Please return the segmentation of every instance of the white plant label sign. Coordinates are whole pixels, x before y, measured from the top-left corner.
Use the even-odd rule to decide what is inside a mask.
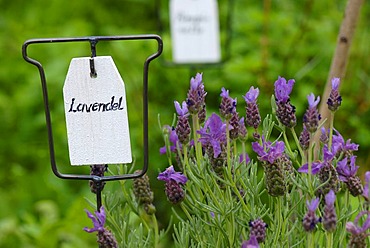
[[[170,0],[170,25],[173,50],[173,61],[179,63],[214,63],[219,62],[221,58],[220,45],[219,20],[217,0]]]
[[[90,57],[77,58],[73,58],[70,64],[63,89],[65,113],[67,129],[67,133],[70,161],[72,165],[113,164],[132,162],[131,150],[126,101],[126,97],[124,83],[111,57],[109,56],[99,56],[94,58],[94,64],[97,75],[95,78],[90,76]]]

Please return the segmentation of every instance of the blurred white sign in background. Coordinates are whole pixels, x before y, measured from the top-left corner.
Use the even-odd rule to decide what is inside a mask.
[[[215,63],[220,62],[221,58],[220,43],[219,22],[218,5],[216,0],[170,0],[170,26],[171,32],[173,61],[176,63]]]

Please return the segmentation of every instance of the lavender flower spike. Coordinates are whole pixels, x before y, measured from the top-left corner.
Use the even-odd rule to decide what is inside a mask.
[[[222,97],[220,107],[219,106],[221,116],[229,120],[232,116],[232,115],[236,110],[236,99],[232,99],[229,95],[229,90],[227,90],[223,87],[221,90],[221,92],[220,96]]]
[[[257,129],[261,121],[261,119],[258,107],[256,102],[259,94],[259,90],[258,88],[254,89],[253,85],[243,98],[245,99],[246,103],[246,124]]]
[[[309,107],[306,111],[303,117],[303,120],[304,124],[309,132],[312,133],[313,133],[317,130],[321,116],[318,111],[317,108],[317,106],[320,100],[320,99],[319,95],[315,101],[315,97],[313,93],[311,93],[311,94],[307,96]]]
[[[337,219],[334,203],[336,198],[335,194],[333,190],[330,190],[325,196],[325,205],[323,217],[323,225],[325,230],[331,232],[332,232],[336,229]]]
[[[185,184],[186,184],[187,180],[188,180],[186,176],[185,176],[180,172],[176,172],[173,167],[172,164],[171,166],[167,168],[164,172],[160,173],[159,174],[157,178],[158,180],[162,180],[163,181],[168,182],[172,180],[178,183]]]
[[[358,247],[363,248],[367,247],[366,244],[366,238],[370,235],[367,231],[370,227],[370,220],[369,211],[361,211],[357,216],[354,221],[355,222],[347,222],[346,225],[346,230],[351,233],[349,247]],[[361,227],[358,223],[360,218],[366,214],[368,216]]]
[[[276,115],[280,122],[285,126],[289,128],[293,128],[296,124],[295,108],[290,102],[290,94],[292,90],[293,86],[295,82],[293,79],[290,79],[287,84],[286,79],[279,76],[278,80],[275,83],[275,91],[276,111]]]
[[[356,156],[351,156],[350,159],[350,164],[348,165],[347,161],[347,157],[340,161],[338,161],[337,166],[337,170],[339,177],[340,180],[344,182],[347,186],[348,190],[350,191],[351,195],[356,196],[363,194],[363,187],[360,179],[356,174],[359,167],[355,165],[356,161]]]
[[[177,204],[181,202],[185,199],[185,192],[182,186],[186,184],[187,180],[188,180],[186,176],[182,175],[183,174],[174,170],[173,166],[170,166],[163,172],[158,175],[157,179],[160,180],[165,181],[165,193],[169,201],[174,204]]]
[[[87,215],[92,221],[94,226],[93,228],[89,228],[85,227],[83,230],[90,233],[95,232],[97,232],[97,236],[98,238],[97,242],[99,245],[99,247],[110,248],[117,248],[118,246],[117,242],[114,236],[111,231],[105,228],[104,225],[106,220],[106,216],[105,211],[103,206],[102,206],[99,213],[99,211],[95,211],[94,214],[95,212],[96,218],[90,211],[86,210]]]
[[[316,228],[316,224],[322,220],[316,216],[315,212],[319,204],[319,198],[316,198],[311,201],[311,202],[307,200],[306,204],[307,204],[308,211],[306,214],[303,219],[303,226],[306,232],[311,232],[315,230]]]
[[[341,104],[342,100],[342,98],[339,93],[339,90],[340,78],[333,78],[331,82],[332,84],[332,89],[328,98],[327,103],[329,110],[333,111],[334,112],[338,109]]]

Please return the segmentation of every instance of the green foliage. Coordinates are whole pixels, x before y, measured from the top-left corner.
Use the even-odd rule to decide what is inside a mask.
[[[1,137],[0,146],[0,196],[3,202],[0,207],[0,232],[7,234],[5,239],[1,238],[0,245],[6,247],[17,243],[25,247],[42,246],[36,237],[50,228],[39,220],[38,203],[48,201],[56,207],[58,214],[54,224],[58,226],[49,237],[48,244],[55,245],[60,236],[78,237],[90,244],[91,240],[88,235],[70,223],[85,217],[80,199],[88,194],[86,182],[68,182],[57,179],[50,171],[50,167],[40,81],[36,68],[25,62],[21,55],[21,47],[24,41],[31,38],[48,37],[75,37],[79,36],[158,33],[155,12],[155,1],[135,0],[115,1],[76,1],[68,2],[57,0],[51,2],[42,0],[30,1],[0,1],[1,14],[0,19],[0,86]],[[248,89],[250,84],[255,83],[261,88],[261,97],[268,98],[271,94],[271,85],[278,74],[297,80],[296,93],[292,100],[297,107],[300,119],[307,92],[320,92],[326,79],[346,1],[308,1],[300,2],[271,1],[271,12],[265,12],[261,2],[235,1],[230,59],[220,68],[198,68],[206,72],[205,79],[209,91],[208,104],[210,112],[218,107],[217,97],[221,86],[227,87],[239,97]],[[369,92],[369,45],[369,5],[364,4],[360,17],[342,90],[344,101],[340,115],[336,116],[337,126],[345,137],[350,137],[360,143],[359,162],[363,173],[369,166],[369,97],[364,92]],[[57,162],[63,172],[89,173],[87,168],[69,168],[66,134],[61,91],[70,59],[74,57],[91,55],[87,44],[49,44],[30,47],[29,55],[41,61],[45,67],[46,75],[48,80]],[[98,55],[112,55],[125,82],[128,101],[130,129],[133,152],[138,168],[142,163],[142,141],[141,86],[143,61],[155,48],[155,44],[141,42],[115,43],[110,44],[100,43],[97,48]],[[161,113],[164,124],[172,121],[173,100],[184,100],[184,90],[188,87],[189,68],[183,67],[169,68],[158,62],[151,64],[149,80],[149,115],[150,127],[156,127],[157,114]],[[148,174],[152,179],[157,174],[158,168],[164,168],[163,159],[157,152],[162,143],[162,138],[156,128],[150,128],[150,169]],[[169,223],[168,206],[162,194],[162,188],[154,184],[157,210],[163,224]],[[32,238],[20,233],[26,223],[31,223],[41,231]],[[170,60],[170,42],[167,25],[162,34],[165,42],[164,55]],[[225,7],[228,1],[220,1],[221,28],[225,27]],[[261,113],[266,113],[270,106],[266,101],[260,104]],[[166,15],[167,1],[162,1],[162,14]],[[66,217],[74,211],[76,219]],[[265,38],[268,42],[265,47],[262,42]],[[75,245],[80,248],[86,245]],[[222,36],[226,37],[223,29]]]

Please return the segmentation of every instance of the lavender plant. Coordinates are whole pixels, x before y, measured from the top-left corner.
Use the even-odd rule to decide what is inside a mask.
[[[174,105],[177,117],[172,126],[166,125],[161,127],[164,139],[164,146],[160,148],[160,152],[167,155],[168,166],[160,172],[157,179],[166,182],[163,191],[173,208],[171,214],[178,221],[173,226],[172,236],[175,247],[359,247],[369,246],[369,192],[370,172],[366,173],[364,187],[359,176],[355,153],[358,149],[358,145],[344,138],[334,127],[334,116],[343,101],[339,93],[340,80],[336,77],[332,81],[332,91],[327,103],[332,115],[327,129],[322,126],[326,120],[322,120],[317,108],[320,98],[311,93],[307,96],[308,106],[302,121],[297,120],[294,106],[290,100],[295,80],[278,77],[274,85],[274,94],[272,98],[272,114],[267,114],[262,119],[258,106],[259,89],[252,86],[243,97],[245,101],[245,114],[237,112],[237,99],[230,96],[231,92],[221,88],[219,113],[210,113],[206,119],[205,85],[203,81],[203,74],[198,73],[190,82],[190,87],[185,100],[181,103],[175,100]],[[122,186],[124,205],[118,208],[118,202],[111,203],[106,195],[108,225],[112,225],[112,230],[121,234],[117,235],[120,244],[129,245],[128,240],[150,247],[161,247],[170,229],[159,231],[155,211],[147,211],[153,197],[147,183],[134,184],[135,190],[128,189],[123,181]],[[127,228],[131,223],[123,213],[130,216],[134,213],[140,224],[132,229],[140,236],[130,240]],[[314,144],[313,138],[317,132],[321,132],[320,143]],[[298,138],[295,129],[300,127],[301,132]],[[142,192],[146,192],[146,196],[140,197],[138,192]],[[145,190],[136,190],[144,185]]]

